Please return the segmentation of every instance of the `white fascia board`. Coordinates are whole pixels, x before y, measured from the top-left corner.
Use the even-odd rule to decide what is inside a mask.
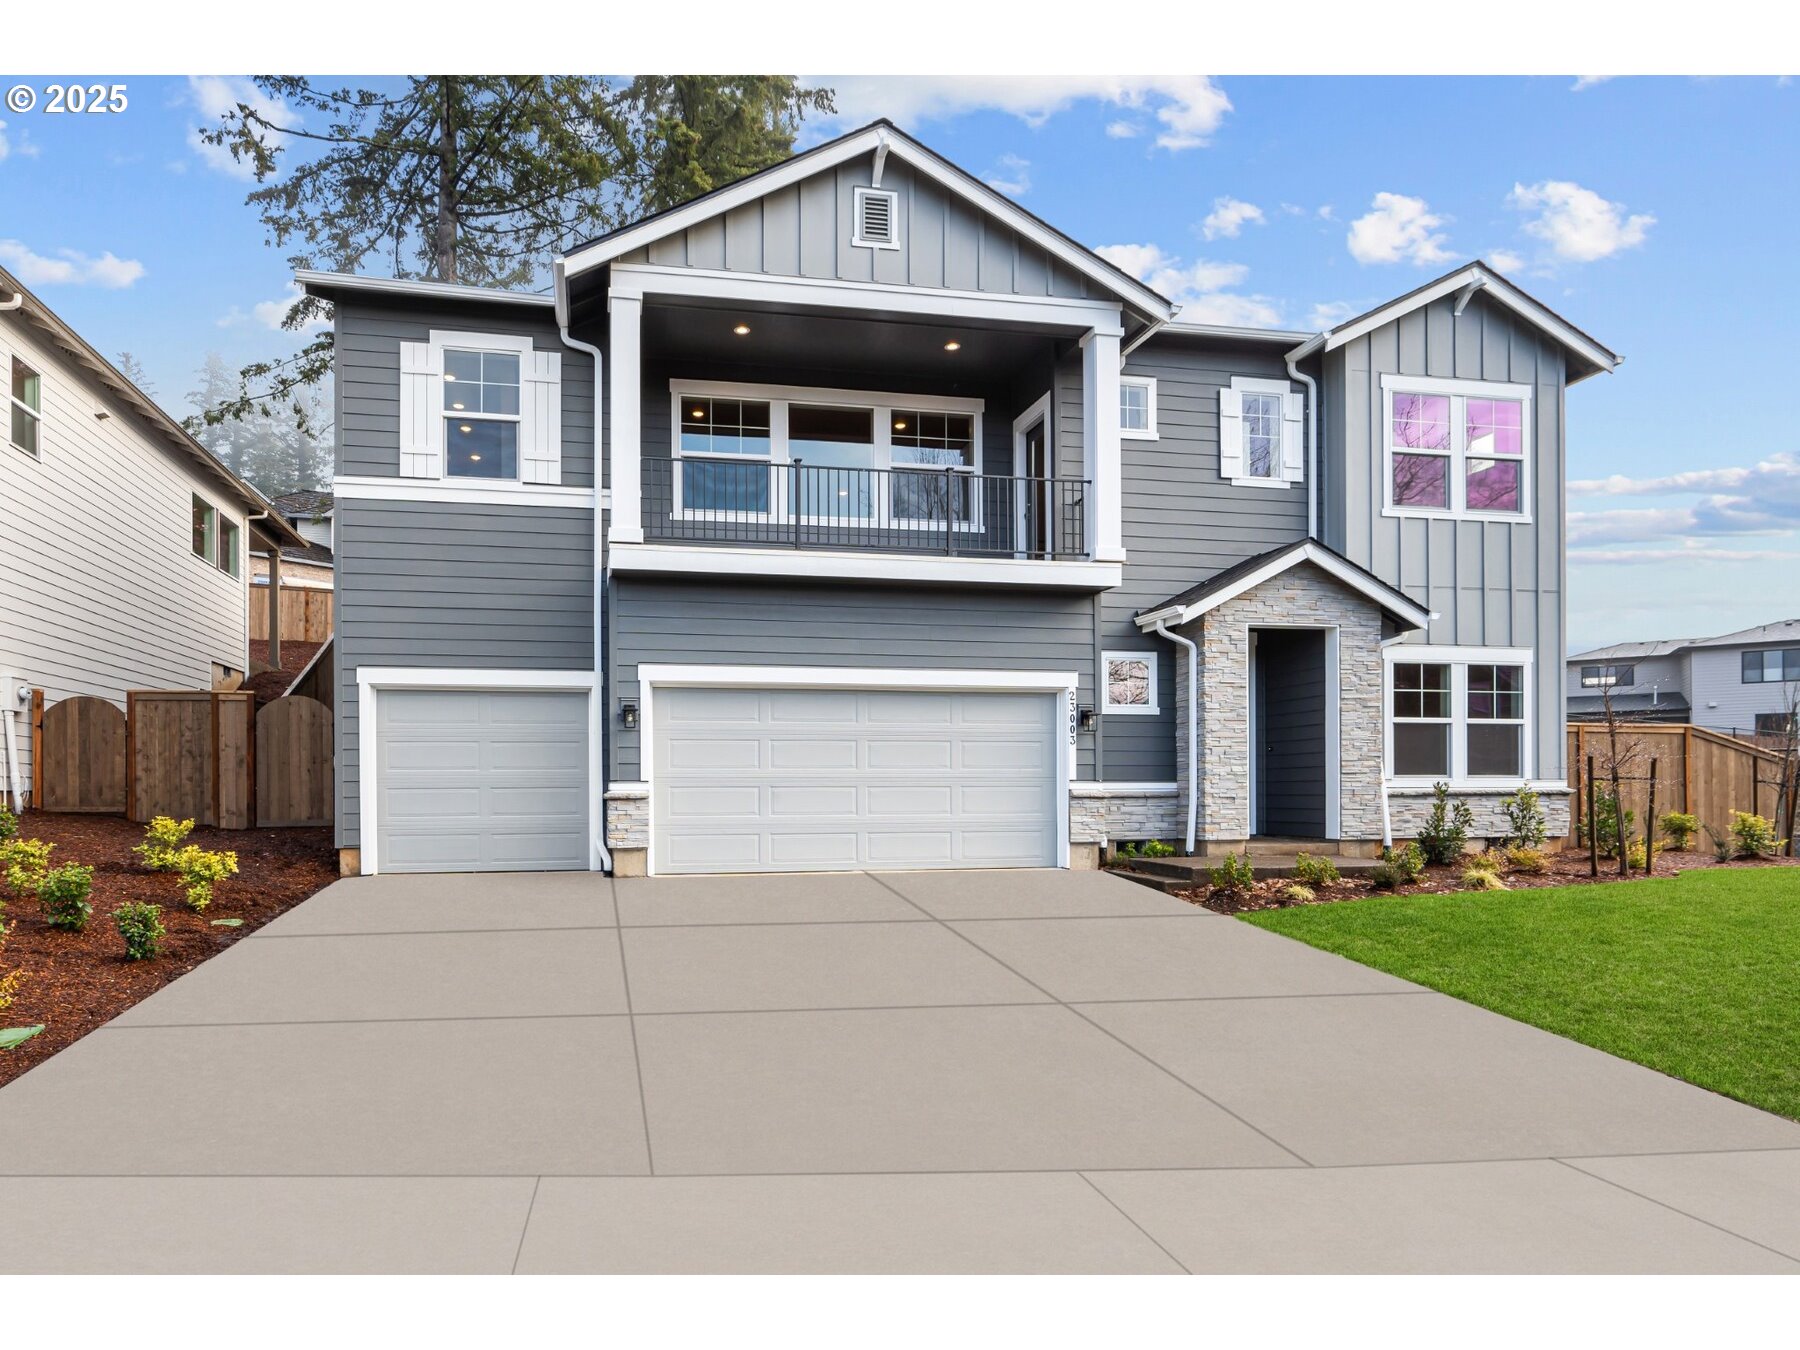
[[[645,663],[636,668],[639,684],[651,687],[719,687],[940,690],[988,690],[1034,692],[1073,692],[1079,688],[1078,672],[965,669],[924,669],[861,667],[765,666]]]
[[[1529,647],[1490,647],[1484,646],[1411,643],[1400,641],[1383,648],[1383,655],[1388,662],[1429,663],[1511,664],[1529,665],[1535,661],[1535,651]]]
[[[1313,332],[1282,330],[1184,322],[1177,319],[1163,326],[1159,331],[1175,336],[1261,342],[1286,345],[1307,342],[1316,336]]]
[[[1120,782],[1085,780],[1070,783],[1070,793],[1071,797],[1096,798],[1106,798],[1132,796],[1174,796],[1179,790],[1178,783],[1171,781]]]
[[[499,483],[488,485],[429,479],[377,476],[339,476],[333,480],[334,497],[346,500],[379,500],[594,509],[597,492],[592,488]],[[609,506],[610,493],[603,490],[599,495],[601,508]]]
[[[1141,631],[1153,631],[1158,621],[1186,624],[1224,603],[1249,591],[1302,562],[1312,563],[1372,602],[1421,628],[1427,626],[1431,617],[1430,612],[1395,589],[1370,579],[1357,569],[1315,543],[1308,541],[1301,547],[1282,554],[1228,586],[1195,602],[1180,606],[1169,605],[1140,616],[1135,620]]]
[[[360,292],[436,299],[522,305],[541,308],[554,308],[555,300],[552,294],[522,292],[433,281],[384,278],[299,268],[294,274],[296,282],[304,288]]]
[[[988,585],[1096,591],[1120,586],[1124,564],[1081,560],[1048,560],[802,550],[614,543],[607,551],[608,571],[619,574],[668,574],[784,578],[808,580],[869,580],[895,583]]]
[[[643,264],[619,264],[612,268],[610,294],[613,298],[640,299],[656,295],[742,301],[775,305],[808,305],[864,311],[882,311],[914,315],[1061,326],[1119,336],[1123,333],[1120,302],[1009,295],[869,282],[846,282],[804,277],[772,277],[718,270]]]

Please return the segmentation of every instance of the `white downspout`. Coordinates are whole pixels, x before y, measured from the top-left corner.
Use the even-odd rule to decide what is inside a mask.
[[[1286,359],[1287,368],[1291,376],[1306,386],[1305,400],[1307,412],[1305,457],[1307,482],[1308,539],[1318,539],[1318,483],[1317,476],[1316,421],[1317,385],[1314,379],[1298,369],[1295,352],[1289,352]]]
[[[1198,770],[1197,757],[1197,738],[1198,648],[1192,640],[1169,630],[1164,619],[1154,620],[1155,631],[1163,637],[1186,648],[1188,654],[1187,669],[1187,725],[1186,729],[1188,774],[1185,835],[1185,846],[1188,857],[1193,855],[1196,841],[1197,795]]]
[[[23,303],[23,292],[15,294],[12,299],[0,303],[0,312],[12,311],[20,309]]]

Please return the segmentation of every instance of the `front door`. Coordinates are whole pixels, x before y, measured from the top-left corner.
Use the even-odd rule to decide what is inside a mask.
[[[1024,464],[1020,467],[1023,475],[1022,534],[1025,549],[1030,557],[1049,557],[1051,534],[1051,511],[1047,438],[1047,419],[1041,419],[1024,432]]]

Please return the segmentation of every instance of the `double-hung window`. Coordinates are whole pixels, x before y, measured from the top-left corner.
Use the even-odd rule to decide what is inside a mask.
[[[1800,647],[1781,649],[1746,650],[1742,655],[1742,683],[1779,683],[1789,681],[1800,681]]]
[[[1384,375],[1384,457],[1387,468],[1386,514],[1529,520],[1531,392],[1530,386]]]
[[[1389,733],[1389,775],[1393,780],[1423,784],[1441,781],[1464,783],[1525,780],[1529,773],[1529,739],[1527,723],[1529,656],[1511,649],[1402,648],[1389,653],[1388,697]]]
[[[1631,664],[1614,665],[1582,665],[1580,672],[1580,684],[1585,688],[1632,687],[1635,683],[1635,666]]]
[[[195,556],[233,577],[241,576],[240,526],[198,495],[191,496],[191,550]]]
[[[15,446],[33,456],[39,456],[41,447],[42,383],[40,374],[16,356],[11,359],[10,410],[10,439]]]
[[[446,348],[443,353],[443,401],[446,476],[467,478],[513,480],[518,478],[521,373],[519,352]]]
[[[1304,400],[1287,381],[1236,375],[1219,393],[1219,448],[1221,476],[1239,486],[1285,488],[1304,479],[1303,436]]]

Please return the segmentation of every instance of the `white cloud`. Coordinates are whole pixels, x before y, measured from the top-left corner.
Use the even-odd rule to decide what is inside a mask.
[[[1766,549],[1730,549],[1704,545],[1684,546],[1662,548],[1582,550],[1571,555],[1571,562],[1591,564],[1635,564],[1702,561],[1715,562],[1783,562],[1800,566],[1800,552]]]
[[[241,104],[247,105],[279,124],[298,125],[299,118],[282,100],[269,98],[247,78],[191,75],[188,79],[189,102],[207,128],[216,127],[223,116],[234,111]],[[255,175],[250,161],[238,162],[227,148],[208,144],[201,139],[198,127],[188,132],[188,145],[207,166],[236,178],[249,180]],[[272,138],[277,144],[281,138]]]
[[[1527,233],[1546,242],[1558,257],[1584,263],[1601,259],[1642,243],[1656,218],[1650,214],[1626,215],[1622,204],[1608,201],[1596,193],[1569,181],[1546,180],[1533,185],[1516,184],[1506,200],[1513,208],[1538,214],[1523,226]]]
[[[1503,272],[1516,272],[1524,269],[1526,265],[1525,258],[1510,249],[1498,248],[1488,252],[1487,260],[1497,269]]]
[[[1281,312],[1274,301],[1265,296],[1217,293],[1200,295],[1183,304],[1180,317],[1183,321],[1215,324],[1236,327],[1273,328],[1281,326]]]
[[[1031,184],[1029,172],[1030,162],[1015,154],[1008,153],[1000,156],[998,163],[999,167],[984,180],[988,186],[996,191],[1015,198],[1023,195],[1029,191]]]
[[[1326,221],[1331,221],[1335,219],[1334,213],[1335,207],[1331,204],[1323,204],[1317,210],[1317,215],[1319,219]]]
[[[57,249],[53,255],[38,254],[16,239],[0,239],[0,259],[26,286],[77,285],[93,285],[107,289],[128,288],[146,273],[143,264],[136,260],[119,258],[109,250],[95,258],[72,249]]]
[[[1227,95],[1207,76],[1136,78],[1049,75],[1027,77],[897,76],[805,76],[806,83],[827,85],[835,90],[837,115],[808,126],[837,128],[886,117],[904,127],[987,109],[1009,112],[1035,127],[1079,101],[1092,100],[1135,113],[1151,112],[1160,126],[1155,139],[1161,147],[1176,151],[1205,145],[1232,107]],[[1107,127],[1109,136],[1138,135],[1134,122],[1120,118]]]
[[[1259,206],[1227,196],[1214,199],[1214,208],[1201,223],[1202,237],[1208,241],[1221,237],[1237,238],[1245,224],[1266,224],[1265,215]]]
[[[16,154],[27,157],[36,157],[40,152],[40,147],[30,140],[28,130],[22,127],[9,133],[7,121],[0,120],[0,161],[4,161],[12,155]]]
[[[1572,496],[1611,498],[1642,496],[1698,497],[1691,505],[1617,508],[1569,513],[1570,544],[1586,544],[1665,541],[1671,547],[1703,537],[1800,534],[1800,453],[1782,450],[1749,467],[1733,466],[1636,479],[1621,475],[1571,482],[1568,490]]]
[[[1332,327],[1351,317],[1358,312],[1354,306],[1346,302],[1335,301],[1314,303],[1305,321],[1305,327],[1321,331]]]
[[[1447,261],[1453,256],[1445,247],[1448,237],[1438,231],[1449,219],[1433,213],[1424,199],[1380,191],[1371,201],[1372,210],[1352,222],[1347,239],[1348,250],[1357,261],[1367,264],[1407,261],[1422,265]]]
[[[1281,314],[1276,302],[1266,296],[1233,294],[1225,288],[1240,285],[1250,274],[1245,264],[1199,259],[1188,262],[1169,254],[1155,244],[1103,245],[1094,251],[1180,305],[1182,320],[1245,327],[1274,327],[1280,324]]]
[[[1571,86],[1571,91],[1580,92],[1592,87],[1608,82],[1617,77],[1609,75],[1584,75],[1578,77]]]
[[[254,303],[248,312],[236,305],[214,322],[219,328],[230,328],[253,322],[273,331],[285,331],[284,322],[292,306],[304,294],[298,283],[290,282],[281,297]],[[297,332],[313,332],[330,325],[328,320],[317,317],[307,320]]]
[[[1142,128],[1128,120],[1120,119],[1108,123],[1105,129],[1105,134],[1109,137],[1115,139],[1131,139],[1140,135]]]

